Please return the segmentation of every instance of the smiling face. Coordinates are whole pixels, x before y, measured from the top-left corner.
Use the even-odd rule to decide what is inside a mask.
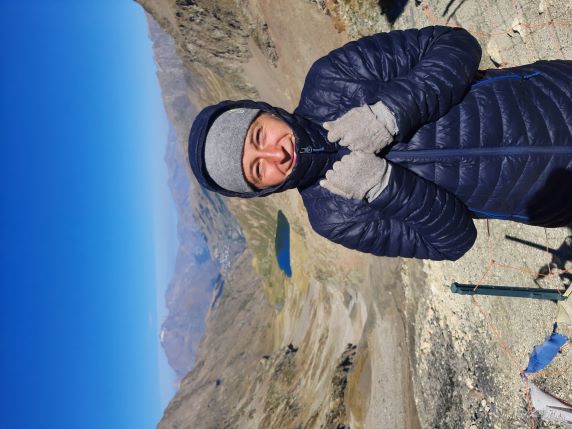
[[[286,122],[279,118],[268,113],[261,113],[251,124],[245,137],[242,161],[242,167],[246,180],[256,188],[261,189],[277,185],[283,182],[293,170],[296,161],[295,138],[292,130]]]

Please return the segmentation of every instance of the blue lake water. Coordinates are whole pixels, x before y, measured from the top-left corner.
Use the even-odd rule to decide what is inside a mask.
[[[288,221],[283,212],[279,210],[277,217],[275,245],[275,249],[278,265],[287,277],[291,277],[292,271],[290,257],[290,226]]]

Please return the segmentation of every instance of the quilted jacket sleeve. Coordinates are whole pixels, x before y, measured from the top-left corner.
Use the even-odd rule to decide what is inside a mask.
[[[476,39],[464,29],[439,26],[375,34],[347,44],[317,61],[308,74],[302,94],[299,113],[312,116],[318,123],[335,119],[354,106],[383,101],[395,115],[399,130],[398,141],[410,135],[425,123],[432,122],[443,115],[455,104],[460,102],[473,80],[481,58],[481,49]]]
[[[318,187],[308,195],[303,195],[311,223],[316,232],[325,237],[346,247],[381,256],[396,256],[438,260],[455,260],[459,258],[471,248],[476,238],[476,229],[467,209],[455,196],[399,166],[393,165],[391,179],[386,189],[372,202],[345,199]]]

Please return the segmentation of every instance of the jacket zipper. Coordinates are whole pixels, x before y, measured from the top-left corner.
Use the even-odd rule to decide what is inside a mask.
[[[472,156],[500,156],[539,154],[565,154],[572,153],[572,146],[529,147],[515,146],[503,146],[505,147],[484,148],[448,149],[432,149],[410,150],[400,150],[388,152],[385,156],[386,159],[394,161],[405,161],[413,159],[432,158],[438,159],[451,157]]]
[[[475,156],[479,155],[484,156],[504,155],[543,154],[572,154],[572,147],[560,146],[554,146],[550,147],[511,147],[489,148],[455,149],[439,149],[423,150],[401,151],[391,151],[384,158],[394,161],[404,161],[421,158],[437,158],[461,156]],[[527,216],[515,214],[503,213],[498,213],[482,210],[476,208],[468,207],[471,212],[490,218],[495,219],[514,220],[522,222],[529,222],[530,220]]]

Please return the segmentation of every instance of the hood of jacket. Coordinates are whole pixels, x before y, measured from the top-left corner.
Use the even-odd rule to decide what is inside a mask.
[[[233,196],[248,198],[262,196],[295,188],[301,190],[315,183],[325,176],[326,172],[341,155],[340,145],[327,142],[327,132],[322,126],[312,122],[299,115],[289,113],[283,109],[272,106],[266,103],[247,100],[239,101],[224,101],[206,108],[199,113],[193,123],[189,137],[188,148],[189,161],[193,172],[200,184],[208,189],[227,196]],[[217,117],[226,111],[235,108],[253,108],[275,115],[285,121],[292,129],[295,137],[297,157],[296,165],[285,181],[278,185],[271,187],[244,193],[226,190],[215,183],[209,175],[205,165],[204,150],[207,134],[211,125]]]

